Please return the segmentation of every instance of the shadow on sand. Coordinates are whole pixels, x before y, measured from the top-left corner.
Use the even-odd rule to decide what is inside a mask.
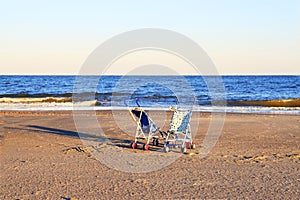
[[[112,146],[117,146],[121,148],[127,148],[125,149],[131,148],[131,144],[132,140],[128,139],[125,139],[110,137],[85,133],[80,133],[73,131],[67,130],[48,127],[37,125],[26,125],[28,126],[23,126],[23,128],[17,127],[4,127],[5,129],[18,130],[29,131],[37,133],[46,134],[53,134],[63,136],[79,138],[82,140],[89,141],[98,142],[100,146],[101,144],[105,143]],[[154,151],[157,151],[159,147],[161,147],[164,145],[160,144],[156,147],[155,147],[151,145],[150,149]],[[145,143],[139,142],[138,141],[139,146],[141,146]]]
[[[99,142],[99,144],[106,143],[109,141],[111,145],[118,146],[124,148],[130,148],[130,146],[131,140],[117,138],[101,136],[102,135],[96,135],[84,133],[80,133],[73,131],[60,129],[42,126],[36,125],[27,125],[22,128],[14,127],[5,127],[3,128],[14,130],[22,130],[45,134],[53,134],[63,136],[79,138],[83,140]]]

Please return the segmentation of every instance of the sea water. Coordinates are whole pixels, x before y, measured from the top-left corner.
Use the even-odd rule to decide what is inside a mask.
[[[294,114],[300,115],[300,76],[223,76],[219,77],[201,76],[87,76],[12,76],[2,75],[0,78],[0,110],[71,110],[75,109],[90,110],[100,110],[125,109],[128,107],[140,106],[149,109],[167,109],[172,106],[193,106],[193,110],[212,112],[251,113]],[[215,86],[212,83],[215,78],[222,81]],[[220,90],[215,90],[215,88],[220,88]]]

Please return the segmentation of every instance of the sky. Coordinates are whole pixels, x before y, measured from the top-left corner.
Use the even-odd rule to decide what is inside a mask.
[[[87,58],[95,48],[114,36],[127,31],[143,28],[158,28],[171,30],[183,34],[196,42],[203,48],[214,63],[219,73],[224,75],[233,74],[291,74],[300,75],[300,0],[208,0],[204,1],[200,0],[126,0],[94,1],[90,0],[84,1],[68,0],[60,1],[56,0],[46,1],[31,0],[23,1],[12,0],[6,1],[2,0],[0,8],[0,75],[11,74],[77,74]],[[110,73],[115,74],[123,74],[127,65],[111,68]],[[163,59],[164,55],[160,55]]]

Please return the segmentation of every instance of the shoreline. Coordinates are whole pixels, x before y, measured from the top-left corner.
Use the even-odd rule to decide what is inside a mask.
[[[52,114],[74,114],[74,112],[80,113],[81,112],[85,113],[86,112],[91,113],[96,112],[94,113],[98,114],[102,112],[112,112],[117,111],[124,112],[128,112],[128,111],[127,107],[123,109],[114,109],[94,110],[87,109],[79,110],[0,110],[0,116],[3,115],[24,114],[47,114],[45,113]],[[216,112],[204,111],[194,110],[193,113],[209,114],[209,115],[213,114],[232,115],[269,115],[290,116],[300,116],[300,110],[299,113],[273,113],[255,112],[251,113],[243,112]],[[145,111],[149,112],[173,112],[168,109],[161,110],[157,109],[150,109],[144,108]]]

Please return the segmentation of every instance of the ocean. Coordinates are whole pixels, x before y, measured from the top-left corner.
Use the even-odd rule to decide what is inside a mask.
[[[139,105],[148,109],[167,109],[172,106],[179,106],[183,107],[192,105],[194,110],[212,112],[221,112],[225,111],[231,113],[261,113],[284,114],[293,114],[300,115],[300,76],[225,76],[219,77],[223,84],[215,86],[225,90],[217,91],[207,86],[207,81],[217,77],[203,76],[129,76],[83,76],[79,77],[73,76],[44,76],[0,75],[0,110],[70,110],[77,109],[100,110],[123,109]]]

